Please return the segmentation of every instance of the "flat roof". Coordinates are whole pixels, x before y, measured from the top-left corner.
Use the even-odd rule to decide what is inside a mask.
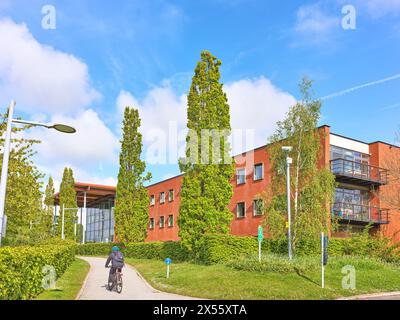
[[[97,184],[79,182],[75,182],[74,186],[76,191],[77,197],[77,201],[78,207],[84,207],[84,197],[86,192],[86,205],[88,206],[102,198],[110,196],[114,196],[116,191],[116,186],[109,186]],[[59,205],[59,192],[55,194],[55,205]]]

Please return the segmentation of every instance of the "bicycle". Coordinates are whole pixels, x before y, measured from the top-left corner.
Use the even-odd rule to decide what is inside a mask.
[[[112,279],[111,280],[109,276],[108,285],[109,292],[110,291],[112,291],[115,286],[117,293],[121,294],[123,286],[122,276],[122,272],[121,268],[117,268],[115,273],[114,274]],[[112,267],[107,267],[110,268]]]

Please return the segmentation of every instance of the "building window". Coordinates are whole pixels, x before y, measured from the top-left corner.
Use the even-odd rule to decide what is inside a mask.
[[[246,173],[245,168],[240,168],[242,169],[237,169],[236,173],[237,175],[237,182],[238,186],[240,184],[244,184],[246,181]]]
[[[155,197],[156,196],[152,195],[150,197],[150,205],[155,205]]]
[[[253,212],[254,216],[258,216],[263,215],[263,200],[261,199],[257,199],[253,200]]]
[[[150,229],[154,229],[154,218],[150,218],[149,227]]]
[[[168,218],[168,227],[173,227],[173,221],[174,223],[173,219],[173,215],[169,215]]]
[[[168,193],[168,198],[169,202],[173,201],[174,199],[174,190],[172,189],[170,189]]]
[[[162,216],[160,217],[159,226],[160,228],[164,228],[165,223],[164,218],[164,216]]]
[[[239,202],[241,203],[237,203],[237,209],[236,207],[237,218],[244,218],[245,216],[245,202]]]
[[[161,204],[165,202],[165,192],[161,192],[160,195],[160,202]]]
[[[263,165],[262,163],[260,164],[256,164],[254,167],[254,180],[258,180],[263,179]]]

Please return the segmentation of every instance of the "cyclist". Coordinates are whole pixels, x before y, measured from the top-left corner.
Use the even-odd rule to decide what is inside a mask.
[[[109,272],[109,279],[108,281],[113,283],[113,278],[118,268],[121,273],[121,270],[124,266],[124,258],[122,253],[119,248],[120,247],[115,246],[113,248],[112,246],[112,251],[107,260],[105,266],[107,269],[111,261],[111,268]]]

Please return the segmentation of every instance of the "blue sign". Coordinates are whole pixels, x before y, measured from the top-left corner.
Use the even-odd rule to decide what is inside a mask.
[[[171,264],[171,260],[168,256],[165,260],[165,262],[168,266],[169,265]]]
[[[323,241],[323,265],[327,265],[328,261],[328,236],[324,236]]]

